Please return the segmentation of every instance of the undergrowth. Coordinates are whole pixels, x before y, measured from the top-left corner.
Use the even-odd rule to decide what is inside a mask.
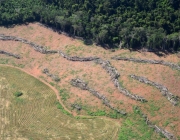
[[[128,114],[127,118],[123,121],[118,138],[118,140],[161,140],[162,138],[161,136],[155,133],[154,133],[153,129],[149,128],[144,119],[144,118],[141,117],[142,114],[140,110],[135,107],[133,108],[134,112],[130,114]]]

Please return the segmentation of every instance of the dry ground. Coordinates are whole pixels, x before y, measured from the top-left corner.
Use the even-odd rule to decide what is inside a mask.
[[[92,62],[72,62],[67,60],[56,54],[45,55],[35,51],[28,45],[19,42],[11,41],[0,41],[0,49],[15,53],[16,54],[20,54],[23,58],[19,60],[4,55],[0,55],[0,63],[21,67],[24,70],[52,85],[56,88],[60,90],[64,89],[66,94],[63,96],[67,96],[62,100],[64,104],[74,115],[78,114],[87,115],[87,110],[93,111],[102,110],[111,111],[101,103],[102,102],[88,92],[87,91],[83,91],[70,85],[70,79],[78,77],[86,81],[89,85],[91,87],[103,94],[112,102],[115,107],[125,110],[128,113],[132,112],[132,106],[137,105],[141,107],[144,113],[148,114],[149,118],[158,125],[173,133],[177,136],[180,136],[180,105],[176,106],[175,107],[168,102],[166,98],[162,96],[160,92],[155,88],[136,81],[129,78],[128,75],[133,74],[146,77],[151,80],[162,84],[168,88],[174,95],[180,96],[180,72],[165,66],[121,61],[111,60],[111,56],[121,56],[150,59],[162,60],[180,64],[180,59],[174,54],[164,57],[160,57],[152,53],[147,53],[131,52],[128,50],[117,50],[113,52],[94,45],[88,46],[84,45],[81,41],[73,39],[40,26],[36,23],[33,24],[17,26],[9,28],[0,27],[0,33],[2,34],[15,36],[24,38],[41,45],[47,46],[49,49],[60,50],[72,56],[76,55],[79,56],[97,56],[109,60],[114,67],[118,70],[121,76],[119,80],[121,84],[131,92],[145,97],[148,101],[147,103],[140,103],[130,99],[119,92],[110,80],[110,77],[102,67]],[[44,74],[42,72],[43,68],[48,68],[51,73],[59,75],[62,80],[58,83],[54,82]],[[84,108],[80,113],[75,110],[71,110],[71,103],[80,103]]]

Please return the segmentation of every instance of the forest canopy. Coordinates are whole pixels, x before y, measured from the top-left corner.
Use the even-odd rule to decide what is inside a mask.
[[[77,36],[82,37],[87,40],[90,39],[99,44],[108,44],[109,47],[121,47],[135,49],[139,49],[146,48],[151,50],[172,51],[170,52],[180,51],[180,0],[112,0],[0,0],[0,25],[7,26],[15,24],[20,24],[37,21],[43,23],[56,29],[67,33],[72,36]]]

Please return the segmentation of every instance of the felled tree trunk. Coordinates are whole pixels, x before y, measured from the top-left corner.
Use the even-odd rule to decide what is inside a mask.
[[[0,40],[10,40],[17,41],[30,45],[34,50],[39,52],[43,54],[47,54],[58,53],[58,51],[54,50],[48,50],[44,47],[36,44],[25,39],[20,38],[12,36],[6,36],[2,34],[0,34]]]
[[[177,105],[178,99],[178,97],[173,95],[170,91],[169,93],[169,90],[164,86],[158,83],[148,80],[147,78],[134,75],[130,75],[130,77],[143,83],[148,84],[157,88],[158,89],[159,89],[163,96],[165,96],[173,105]]]
[[[132,58],[118,57],[112,57],[112,59],[117,60],[130,61],[140,63],[145,63],[154,64],[158,64],[168,66],[172,68],[173,69],[180,70],[180,66],[176,64],[170,62],[166,62],[162,60],[154,60],[142,59]]]
[[[0,54],[4,54],[8,56],[11,56],[17,59],[20,59],[21,57],[19,55],[11,53],[6,51],[0,50]]]

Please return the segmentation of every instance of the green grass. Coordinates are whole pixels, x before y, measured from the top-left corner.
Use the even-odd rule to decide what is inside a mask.
[[[61,110],[64,114],[71,116],[73,115],[71,114],[63,108],[63,106],[58,102],[56,102],[57,108]]]
[[[103,110],[99,110],[95,112],[88,111],[88,115],[93,116],[106,116],[108,114]]]
[[[70,93],[64,88],[63,88],[59,90],[60,95],[62,100],[65,101],[70,98],[70,94],[69,96]]]
[[[84,51],[84,47],[82,46],[66,45],[68,46],[65,46],[66,50],[66,54],[70,55],[76,53],[80,51]]]
[[[104,116],[115,119],[123,118],[124,116],[120,114],[115,111],[112,111],[108,112],[104,110],[90,111],[89,109],[87,112],[88,115],[93,116]]]
[[[9,61],[9,59],[0,58],[0,64],[7,64]]]
[[[162,138],[161,136],[155,133],[153,129],[149,128],[145,122],[144,118],[141,117],[140,112],[139,110],[134,110],[134,112],[130,114],[128,114],[127,118],[124,120],[120,130],[119,137],[118,139],[121,140],[161,140]]]
[[[0,66],[0,103],[1,107],[0,112],[0,120],[2,120],[0,130],[1,132],[0,139],[11,139],[24,138],[36,140],[41,139],[45,140],[48,139],[60,139],[64,140],[73,139],[79,139],[79,138],[88,140],[92,139],[99,140],[103,140],[107,139],[110,140],[114,140],[119,127],[116,123],[110,120],[101,119],[97,118],[87,119],[77,119],[69,115],[63,108],[61,104],[57,103],[56,95],[49,87],[40,81],[29,75],[17,69],[9,67],[4,66]],[[19,97],[14,97],[13,93],[17,91],[22,91],[23,95]]]
[[[160,108],[160,106],[158,106],[158,104],[153,101],[149,101],[148,103],[149,105],[149,109],[148,110],[151,115],[152,116],[156,116],[156,115],[158,112]]]
[[[55,86],[55,83],[52,82],[48,83],[52,86]]]
[[[18,91],[14,93],[14,95],[15,97],[19,97],[23,95],[23,93]]]

